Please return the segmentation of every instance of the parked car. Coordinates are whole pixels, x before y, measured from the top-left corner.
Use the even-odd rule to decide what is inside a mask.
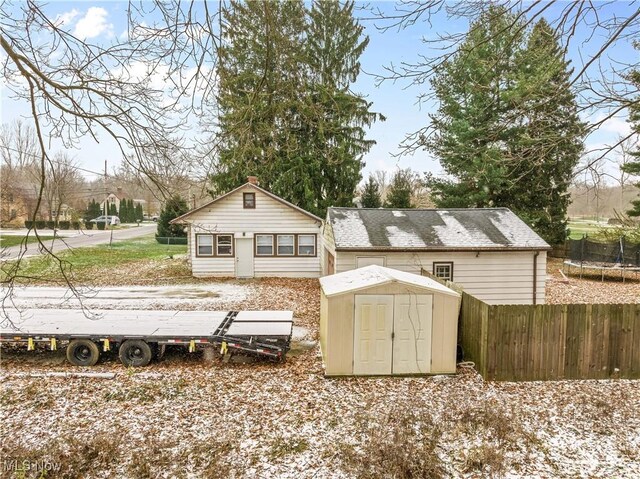
[[[104,215],[103,215],[96,218],[90,220],[90,222],[94,223],[105,222],[109,225],[113,224],[117,225],[120,224],[120,220],[118,216]]]
[[[152,221],[157,222],[159,217],[158,215],[152,215],[144,214],[143,217],[143,221]]]

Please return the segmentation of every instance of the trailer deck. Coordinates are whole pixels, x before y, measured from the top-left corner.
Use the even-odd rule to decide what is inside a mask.
[[[35,309],[21,310],[9,309],[4,311],[0,323],[0,342],[27,342],[30,349],[38,342],[49,342],[52,349],[56,349],[59,342],[69,341],[69,345],[84,341],[84,346],[92,349],[91,343],[102,344],[103,351],[137,340],[137,345],[144,347],[141,343],[157,346],[188,344],[191,352],[199,345],[213,344],[221,347],[221,353],[237,351],[273,359],[283,359],[289,348],[293,324],[293,313],[289,311],[176,311],[150,310],[91,310],[92,317],[88,317],[83,310],[75,309]],[[69,360],[75,364],[74,357],[68,354]]]

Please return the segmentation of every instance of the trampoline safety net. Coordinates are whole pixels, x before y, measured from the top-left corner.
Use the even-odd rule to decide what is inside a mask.
[[[585,238],[578,240],[569,239],[567,243],[567,254],[571,261],[576,262],[603,263],[607,263],[630,267],[640,267],[640,244],[635,244],[627,242],[622,238],[617,242],[598,242]]]

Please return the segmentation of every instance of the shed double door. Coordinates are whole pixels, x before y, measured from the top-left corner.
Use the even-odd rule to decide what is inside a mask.
[[[431,353],[432,295],[417,295],[403,294],[401,295],[355,295],[354,342],[354,351],[353,372],[357,375],[422,374],[430,372]]]

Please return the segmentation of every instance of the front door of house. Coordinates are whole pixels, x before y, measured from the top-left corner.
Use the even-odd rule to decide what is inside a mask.
[[[253,238],[235,238],[235,245],[236,277],[241,278],[250,278],[254,276],[254,266],[253,243]]]

